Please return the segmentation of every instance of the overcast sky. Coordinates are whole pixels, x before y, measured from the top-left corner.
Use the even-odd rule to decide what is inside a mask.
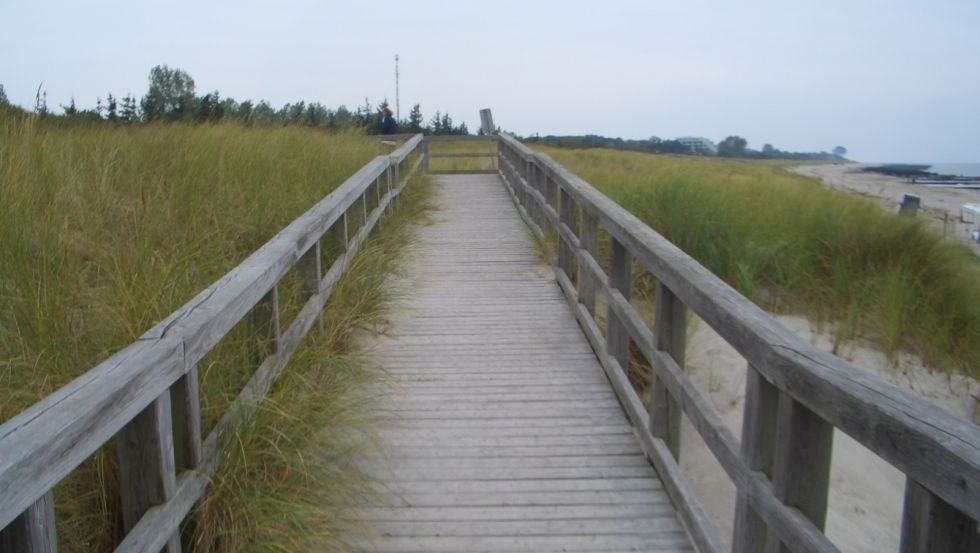
[[[412,104],[419,101],[427,118],[438,108],[477,128],[479,108],[491,107],[497,124],[518,134],[600,134],[628,138],[705,136],[717,141],[731,134],[743,135],[755,149],[767,143],[789,150],[828,150],[839,144],[849,148],[851,157],[867,161],[980,161],[980,1],[695,1],[543,1],[441,2],[432,0],[352,2],[276,1],[195,2],[0,0],[0,80],[12,102],[29,107],[42,80],[52,108],[74,97],[80,106],[94,106],[96,96],[146,93],[148,69],[159,63],[181,68],[195,78],[198,94],[217,89],[223,96],[273,102],[318,101],[332,107],[395,98],[393,56],[401,55],[401,111],[404,118]]]

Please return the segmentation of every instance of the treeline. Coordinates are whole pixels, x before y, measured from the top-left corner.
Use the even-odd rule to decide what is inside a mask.
[[[717,145],[717,153],[709,154],[703,149],[696,151],[678,140],[653,137],[646,139],[627,139],[607,137],[598,135],[546,136],[534,135],[521,139],[526,142],[566,148],[604,148],[665,154],[697,155],[716,155],[720,157],[758,159],[777,159],[842,161],[846,160],[847,149],[841,146],[835,147],[832,151],[808,152],[783,151],[769,144],[765,144],[761,151],[748,148],[746,139],[738,136],[728,136]]]
[[[198,96],[193,78],[186,71],[161,65],[151,68],[147,93],[138,100],[132,93],[121,97],[108,93],[105,98],[98,98],[93,108],[79,108],[73,97],[67,105],[60,105],[61,113],[56,113],[48,106],[46,92],[39,89],[35,99],[34,113],[40,117],[56,117],[68,120],[99,121],[126,124],[160,121],[214,122],[224,120],[233,120],[248,125],[300,125],[331,130],[358,127],[376,133],[380,128],[380,111],[389,105],[386,99],[375,106],[368,101],[352,110],[342,105],[334,109],[317,102],[298,101],[276,108],[266,101],[238,100],[231,97],[222,97],[216,90]],[[399,132],[437,134],[470,134],[465,123],[455,123],[450,115],[438,111],[429,121],[424,118],[419,104],[414,104],[407,119],[398,121]],[[0,84],[0,105],[15,109],[20,109],[11,105]]]
[[[676,140],[664,140],[654,137],[650,139],[630,139],[614,138],[597,135],[565,136],[557,136],[551,135],[541,136],[535,135],[521,139],[525,142],[542,144],[550,146],[572,148],[606,148],[654,153],[679,154],[694,154],[687,146]]]

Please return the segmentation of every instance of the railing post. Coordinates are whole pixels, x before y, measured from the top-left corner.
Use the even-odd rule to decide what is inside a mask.
[[[39,499],[23,513],[15,519],[5,528],[0,531],[0,553],[55,553],[57,549],[53,493],[49,491]]]
[[[346,211],[340,215],[340,216],[334,224],[331,229],[334,239],[339,249],[340,254],[346,253],[348,250],[348,242],[347,213]]]
[[[900,549],[900,553],[965,553],[980,551],[980,535],[977,523],[910,478],[906,482]]]
[[[598,219],[584,207],[580,205],[580,247],[591,255],[595,260],[598,256],[597,251]],[[595,277],[585,263],[579,263],[578,268],[578,290],[579,300],[587,309],[591,315],[595,316],[595,304],[596,284]]]
[[[609,284],[614,291],[618,291],[628,302],[631,294],[631,277],[632,255],[614,236],[611,240]],[[630,337],[625,326],[620,320],[612,306],[613,302],[609,302],[607,314],[607,350],[610,355],[617,360],[622,370],[628,374],[629,351]]]
[[[307,299],[319,292],[320,282],[322,277],[321,256],[321,251],[319,241],[316,241],[299,259],[296,264],[296,268],[300,281],[301,292]]]
[[[164,503],[174,496],[176,485],[176,475],[173,440],[170,392],[167,391],[155,400],[120,431],[116,438],[123,526],[126,533],[133,528],[148,509]],[[179,535],[171,536],[163,551],[169,553],[180,553]]]
[[[171,401],[175,466],[177,471],[196,469],[202,460],[201,413],[198,368],[194,365],[170,388]]]
[[[560,189],[559,235],[558,265],[569,279],[573,278],[572,269],[574,258],[574,254],[573,245],[564,239],[560,231],[560,227],[563,223],[569,230],[573,232],[575,203],[572,197],[566,189]]]
[[[684,368],[686,343],[686,307],[664,284],[658,283],[656,294],[654,338],[656,348],[670,356],[680,368]],[[679,458],[681,410],[675,399],[671,395],[661,379],[654,373],[651,381],[650,420],[651,431],[654,436],[663,439],[675,458]]]
[[[781,391],[778,401],[773,462],[773,492],[783,504],[797,509],[819,529],[824,529],[826,519],[833,437],[833,427],[786,393]],[[774,531],[769,529],[766,550],[772,553],[791,551],[786,545],[781,543]]]
[[[742,426],[741,455],[749,470],[764,472],[771,478],[779,394],[778,390],[761,375],[753,366],[748,365],[746,375],[746,387]],[[740,492],[737,497],[733,538],[733,553],[761,553],[765,551],[767,528],[765,522],[749,505],[746,495]]]
[[[430,169],[430,142],[428,138],[423,138],[422,146],[423,152],[422,171],[425,173],[429,173]]]
[[[266,356],[275,354],[278,350],[280,339],[280,325],[278,284],[268,291],[252,310],[252,320],[258,332],[258,337],[260,345],[260,355]]]

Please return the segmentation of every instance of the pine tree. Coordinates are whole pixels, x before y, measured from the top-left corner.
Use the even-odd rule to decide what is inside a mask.
[[[74,117],[78,115],[78,110],[75,101],[71,96],[70,101],[68,106],[61,106],[64,111],[64,115],[69,118]]]
[[[116,98],[110,93],[107,93],[106,106],[107,119],[113,122],[117,121],[118,117],[117,110],[118,106]]]
[[[409,132],[418,133],[423,131],[423,125],[424,121],[420,106],[417,102],[412,108],[410,112],[407,128]]]

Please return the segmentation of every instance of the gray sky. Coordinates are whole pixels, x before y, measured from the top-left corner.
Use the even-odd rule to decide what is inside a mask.
[[[183,69],[195,77],[198,93],[214,90],[237,99],[265,99],[277,106],[288,101],[318,101],[332,107],[394,98],[393,55],[401,55],[401,110],[404,118],[412,104],[419,101],[427,118],[438,108],[476,128],[479,108],[492,107],[497,124],[518,134],[597,134],[635,138],[701,135],[717,141],[730,134],[742,135],[757,149],[767,142],[786,150],[822,150],[843,144],[854,158],[869,161],[980,161],[980,1],[890,1],[612,1],[368,2],[258,1],[207,2],[0,0],[0,80],[12,102],[31,107],[37,86],[43,80],[50,108],[67,103],[72,95],[81,106],[94,106],[96,96],[145,93],[150,66],[164,64]]]

